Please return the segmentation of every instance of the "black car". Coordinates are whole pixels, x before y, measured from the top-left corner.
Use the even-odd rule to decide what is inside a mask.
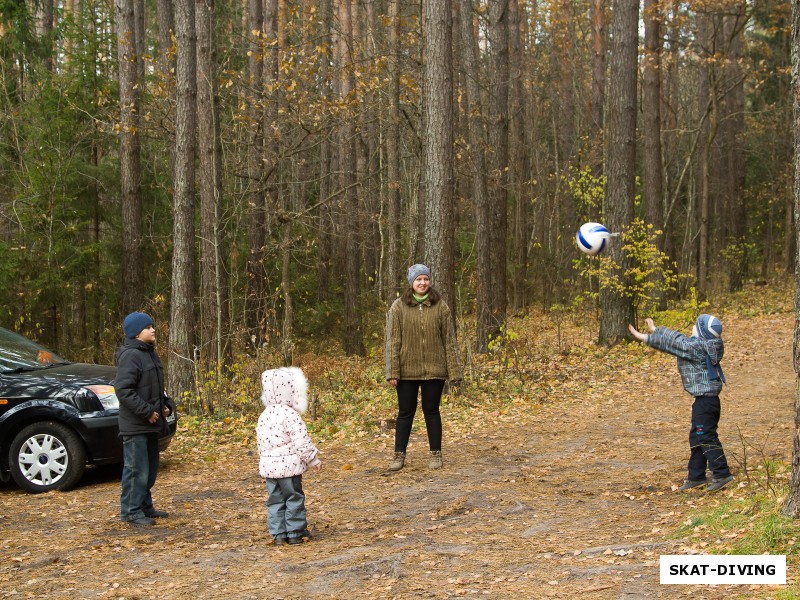
[[[65,490],[75,485],[81,478],[87,464],[101,465],[123,462],[122,443],[118,436],[118,420],[119,404],[113,385],[116,367],[69,362],[47,349],[16,333],[0,328],[0,479],[7,482],[11,476],[19,486],[29,492],[42,492],[54,489]],[[161,439],[161,450],[167,447],[176,429],[176,415],[168,416],[169,435]]]

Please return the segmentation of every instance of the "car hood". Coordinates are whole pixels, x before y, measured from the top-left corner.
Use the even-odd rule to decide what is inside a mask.
[[[0,395],[9,398],[13,397],[44,398],[71,397],[80,389],[88,385],[111,385],[116,375],[116,368],[111,366],[89,364],[85,363],[72,363],[36,370],[13,374],[5,374],[0,377]]]

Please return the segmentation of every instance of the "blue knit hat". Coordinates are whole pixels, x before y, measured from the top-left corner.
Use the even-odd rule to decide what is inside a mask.
[[[147,314],[140,312],[133,312],[126,316],[123,322],[123,330],[126,338],[135,338],[144,329],[150,325],[154,324],[153,319]]]
[[[723,330],[723,327],[720,321],[712,315],[706,314],[701,314],[697,319],[696,326],[699,337],[706,339],[711,339],[720,338]]]
[[[431,279],[431,273],[427,266],[423,264],[415,264],[408,268],[407,277],[409,285],[412,285],[416,278],[422,275],[426,275]]]

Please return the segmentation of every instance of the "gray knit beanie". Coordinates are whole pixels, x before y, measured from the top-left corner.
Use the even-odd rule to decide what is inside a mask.
[[[409,285],[412,285],[415,279],[421,275],[426,275],[431,279],[431,273],[427,266],[423,264],[415,264],[408,268],[407,277]]]

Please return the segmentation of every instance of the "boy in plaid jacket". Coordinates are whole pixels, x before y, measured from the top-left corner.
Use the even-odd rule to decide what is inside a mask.
[[[724,352],[721,321],[712,315],[701,314],[693,327],[691,337],[662,326],[656,327],[651,317],[645,320],[649,333],[645,334],[638,331],[630,324],[629,329],[634,338],[656,349],[676,356],[678,369],[684,389],[695,398],[692,408],[692,419],[689,439],[691,452],[688,464],[688,478],[679,489],[683,491],[707,484],[706,467],[712,472],[712,480],[708,486],[708,491],[717,491],[733,481],[717,431],[721,411],[719,397],[725,379],[720,364]]]

